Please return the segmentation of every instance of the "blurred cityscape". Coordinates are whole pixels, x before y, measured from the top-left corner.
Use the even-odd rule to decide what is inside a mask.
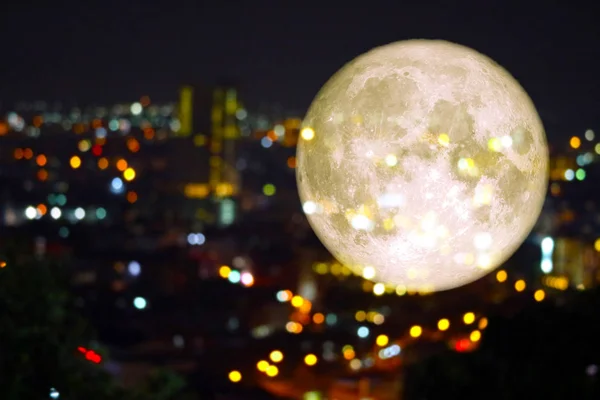
[[[25,258],[62,260],[67,266],[77,306],[98,331],[99,343],[81,343],[81,356],[111,373],[123,386],[135,385],[157,366],[167,367],[189,378],[192,385],[244,399],[263,398],[237,388],[252,388],[274,396],[297,399],[398,399],[404,385],[404,367],[444,348],[460,353],[475,351],[485,336],[489,316],[510,316],[534,302],[565,301],[573,293],[592,289],[600,283],[600,208],[596,182],[600,177],[600,140],[591,129],[570,134],[566,143],[551,143],[550,183],[545,207],[534,230],[518,252],[497,271],[461,289],[439,293],[417,293],[365,280],[334,260],[315,237],[304,214],[312,211],[311,204],[299,204],[295,178],[295,149],[303,116],[274,107],[269,110],[248,110],[236,85],[182,86],[170,103],[156,104],[146,93],[128,103],[102,105],[55,104],[42,101],[5,105],[0,114],[0,220],[2,241],[21,236],[29,243],[20,256]],[[59,398],[59,388],[51,392],[51,398]]]

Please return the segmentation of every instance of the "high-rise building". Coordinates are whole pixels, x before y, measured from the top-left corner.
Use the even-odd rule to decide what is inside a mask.
[[[217,220],[220,225],[228,225],[234,222],[236,211],[236,204],[233,198],[238,194],[240,185],[240,177],[236,168],[236,152],[237,142],[240,137],[240,130],[236,113],[241,109],[236,88],[228,86],[214,88],[211,116],[211,126],[210,155],[209,163],[210,167],[209,178],[209,183],[215,201],[218,206],[218,215]]]

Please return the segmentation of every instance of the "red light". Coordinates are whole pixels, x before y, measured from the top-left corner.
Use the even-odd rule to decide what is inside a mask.
[[[467,339],[462,339],[458,341],[457,341],[455,346],[455,350],[459,352],[463,352],[469,349],[470,345],[470,341]]]
[[[95,145],[92,147],[92,151],[93,155],[98,156],[102,155],[102,147],[99,145]]]
[[[89,350],[85,355],[86,359],[95,363],[99,363],[101,362],[101,358],[98,354],[93,351]]]
[[[92,350],[87,350],[86,348],[82,347],[78,347],[77,350],[83,354],[84,354],[86,359],[97,364],[98,364],[102,361],[102,357],[98,354]]]

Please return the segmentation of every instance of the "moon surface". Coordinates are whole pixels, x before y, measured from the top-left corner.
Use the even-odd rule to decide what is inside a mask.
[[[523,242],[537,221],[545,198],[547,186],[548,150],[544,130],[536,109],[526,92],[509,73],[489,58],[467,47],[443,41],[409,40],[378,47],[358,57],[339,70],[322,88],[311,105],[303,124],[297,150],[297,181],[304,212],[319,239],[339,261],[367,279],[416,291],[434,291],[455,288],[478,279],[507,260]]]

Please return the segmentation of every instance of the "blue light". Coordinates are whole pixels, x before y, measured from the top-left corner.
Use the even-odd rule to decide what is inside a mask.
[[[361,338],[365,338],[369,336],[369,328],[365,326],[360,326],[357,331],[357,335]]]
[[[273,142],[269,137],[266,136],[261,139],[261,146],[265,148],[269,148],[272,146]]]
[[[235,270],[232,270],[229,275],[228,278],[228,280],[232,283],[239,283],[241,279],[241,275],[239,271]]]
[[[128,270],[131,276],[137,276],[139,275],[141,271],[141,267],[138,261],[131,261],[128,266]]]
[[[110,187],[111,192],[115,194],[119,194],[123,192],[124,190],[124,185],[122,180],[120,179],[122,178],[115,177],[111,182],[111,189]]]
[[[107,130],[104,127],[100,127],[96,129],[95,133],[96,137],[102,139],[106,138],[107,134]]]

